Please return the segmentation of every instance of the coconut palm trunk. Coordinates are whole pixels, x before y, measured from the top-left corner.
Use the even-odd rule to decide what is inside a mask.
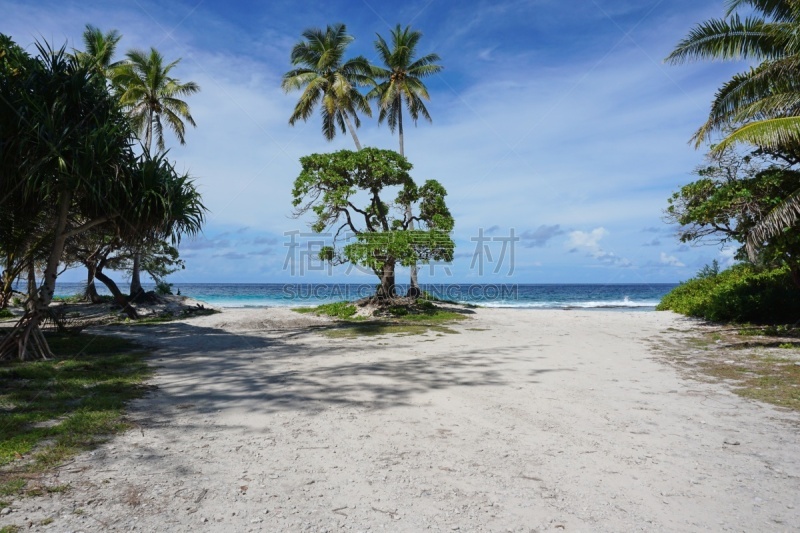
[[[407,292],[407,297],[418,298],[421,294],[418,282],[418,267],[415,261],[410,265],[410,286]],[[403,127],[402,110],[398,116],[398,125],[399,151],[400,155],[404,157],[404,142]],[[415,227],[413,219],[413,212],[411,204],[405,205],[405,215],[408,222],[408,229],[413,231]]]
[[[350,119],[349,115],[344,111],[342,114],[348,130],[353,138],[357,151],[361,151],[362,147],[360,143],[356,133],[356,129]]]

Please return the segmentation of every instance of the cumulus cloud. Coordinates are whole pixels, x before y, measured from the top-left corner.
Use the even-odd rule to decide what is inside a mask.
[[[520,236],[521,241],[524,246],[529,248],[545,246],[548,241],[557,236],[564,234],[566,232],[560,228],[560,225],[554,225],[550,226],[544,225],[540,225],[536,230],[523,232]]]
[[[664,252],[660,252],[660,263],[664,265],[675,267],[685,267],[686,265],[682,262],[675,256],[668,255]]]
[[[571,248],[570,252],[575,252],[581,250],[586,251],[586,255],[595,259],[604,265],[625,268],[632,266],[632,262],[629,259],[619,256],[613,252],[607,251],[602,248],[599,243],[602,239],[608,235],[608,231],[604,227],[599,227],[589,232],[577,231],[570,232],[567,243]]]
[[[570,232],[568,242],[569,246],[573,249],[586,248],[594,251],[599,249],[599,241],[609,234],[606,229],[602,227],[598,227],[590,232],[576,231]]]

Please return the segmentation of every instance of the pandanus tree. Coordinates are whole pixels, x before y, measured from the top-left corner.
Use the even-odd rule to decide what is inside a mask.
[[[708,119],[692,138],[699,145],[711,141],[714,134],[723,134],[723,139],[711,149],[719,153],[736,143],[748,143],[793,164],[800,164],[800,2],[793,0],[729,0],[726,18],[709,20],[696,26],[668,57],[667,62],[678,63],[693,60],[748,60],[758,62],[755,67],[736,75],[719,89],[712,103]],[[753,259],[766,242],[795,226],[800,218],[800,189],[789,194],[750,228],[746,239],[748,255]],[[754,13],[743,18],[736,12],[743,7]]]
[[[391,45],[382,36],[378,35],[374,45],[384,66],[371,66],[371,73],[375,81],[375,86],[367,96],[377,101],[379,109],[379,122],[386,121],[391,131],[398,133],[400,155],[404,156],[404,137],[403,108],[405,107],[415,125],[420,117],[432,121],[424,102],[430,99],[428,91],[422,79],[442,71],[442,67],[435,63],[441,59],[437,54],[430,54],[417,58],[417,46],[423,34],[408,27],[403,29],[398,25],[391,31]],[[411,265],[410,295],[419,295],[417,265]],[[406,218],[411,221],[410,229],[414,230],[412,206],[408,205],[406,209]]]
[[[116,301],[131,318],[136,318],[136,312],[114,281],[103,271],[108,267],[116,269],[133,268],[137,258],[141,258],[144,264],[159,262],[180,263],[173,257],[170,243],[177,246],[184,235],[192,236],[200,232],[205,219],[206,209],[192,178],[187,174],[179,174],[163,153],[154,156],[144,153],[138,159],[132,175],[129,193],[137,201],[119,210],[119,215],[108,223],[69,244],[68,248],[74,260],[83,264],[88,270],[87,285],[92,286],[95,277],[106,285]]]
[[[371,111],[368,100],[357,88],[370,84],[368,60],[361,56],[345,60],[345,51],[354,38],[347,33],[344,24],[328,25],[325,31],[315,28],[305,30],[302,34],[304,39],[294,46],[291,53],[291,62],[296,67],[285,74],[281,85],[285,92],[301,91],[301,95],[288,122],[293,125],[299,120],[307,121],[318,106],[322,119],[322,133],[328,141],[335,138],[337,131],[351,134],[357,150],[362,150],[356,131],[360,125],[359,112],[371,117]]]
[[[0,342],[0,358],[50,355],[39,325],[48,317],[48,308],[54,294],[58,269],[67,240],[117,217],[120,207],[134,202],[128,194],[130,171],[135,162],[131,148],[132,133],[129,122],[105,84],[91,69],[68,56],[63,48],[55,50],[46,45],[38,45],[39,57],[32,58],[22,51],[8,37],[0,36],[0,68],[2,81],[0,99],[0,166],[2,170],[0,185],[3,212],[37,219],[41,225],[39,238],[48,243],[43,251],[44,278],[26,313]],[[32,260],[37,251],[28,247],[26,260]],[[27,200],[20,204],[5,199],[16,197]]]

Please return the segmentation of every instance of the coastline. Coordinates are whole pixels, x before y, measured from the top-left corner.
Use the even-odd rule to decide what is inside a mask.
[[[780,530],[800,522],[800,451],[796,435],[798,414],[739,398],[723,385],[687,379],[664,360],[663,349],[698,327],[697,321],[669,313],[540,310],[523,314],[514,309],[474,309],[474,318],[449,326],[454,332],[338,338],[324,334],[338,325],[330,319],[298,314],[284,308],[238,309],[165,324],[113,329],[117,333],[154,348],[152,393],[132,405],[130,416],[136,428],[54,472],[49,482],[71,485],[72,490],[42,499],[22,499],[7,520],[24,516],[35,523],[50,516],[57,530],[164,529],[174,531],[273,530],[394,529],[593,531],[652,530]]]

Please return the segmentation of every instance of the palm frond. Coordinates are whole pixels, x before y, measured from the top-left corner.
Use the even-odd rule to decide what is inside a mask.
[[[743,20],[737,15],[733,15],[729,20],[714,19],[701,23],[691,30],[688,36],[680,42],[665,61],[674,64],[703,59],[711,60],[772,59],[781,57],[790,36],[773,30],[775,26],[761,18],[749,17]]]
[[[794,228],[800,219],[800,190],[797,190],[788,196],[753,227],[747,235],[746,242],[746,249],[748,256],[752,261],[756,260],[759,248],[766,242],[781,234],[790,228]]]
[[[781,117],[753,122],[740,127],[711,149],[715,152],[720,152],[737,143],[745,143],[769,150],[779,150],[785,146],[797,145],[800,141],[800,117]]]
[[[791,1],[783,0],[727,0],[727,9],[726,16],[730,16],[742,7],[747,8],[748,6],[766,17],[774,20],[785,21],[792,20],[793,12]]]

